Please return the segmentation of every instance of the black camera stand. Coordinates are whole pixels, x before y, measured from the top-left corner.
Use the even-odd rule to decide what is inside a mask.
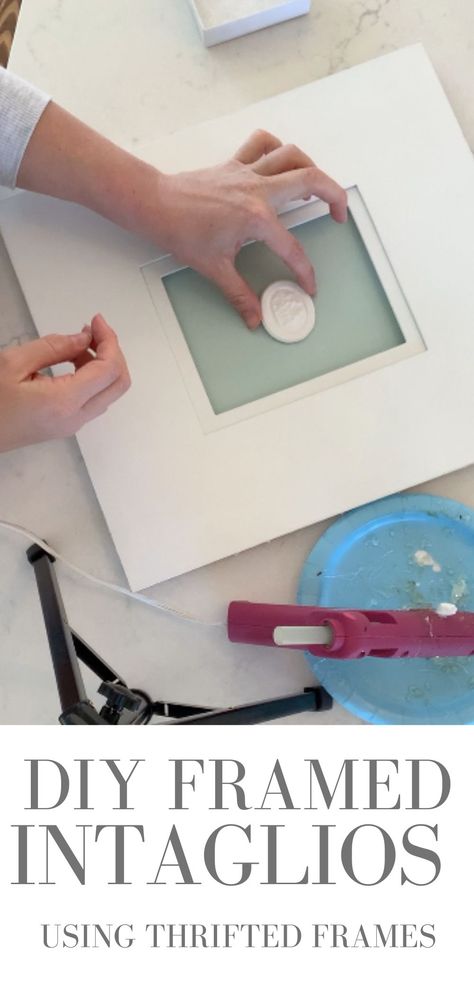
[[[297,714],[301,712],[326,710],[332,708],[332,697],[321,687],[309,687],[295,694],[223,709],[213,709],[169,702],[153,701],[147,693],[139,689],[129,688],[123,680],[69,625],[57,579],[53,556],[34,543],[27,551],[27,557],[34,570],[52,659],[61,707],[59,722],[65,725],[88,725],[147,724],[155,714],[173,720],[173,724],[252,724]],[[88,698],[79,666],[81,660],[101,681],[99,692],[107,700],[99,712]]]

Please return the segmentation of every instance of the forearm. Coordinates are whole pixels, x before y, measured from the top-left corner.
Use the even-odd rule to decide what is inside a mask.
[[[18,172],[17,187],[75,202],[87,207],[126,228],[149,235],[147,218],[154,216],[153,237],[157,236],[156,224],[160,174],[156,169],[117,146],[74,117],[55,103],[50,101],[38,122],[29,141]]]
[[[81,204],[121,226],[144,236],[217,285],[252,329],[262,320],[260,298],[235,267],[236,255],[247,241],[262,241],[283,260],[308,294],[316,293],[314,269],[300,242],[278,219],[278,210],[291,201],[319,196],[329,204],[332,217],[341,223],[347,219],[347,194],[337,183],[319,169],[303,151],[292,145],[284,146],[277,137],[261,131],[254,133],[232,158],[213,167],[167,175],[110,142],[50,100],[40,115],[30,134],[17,176],[17,187]]]

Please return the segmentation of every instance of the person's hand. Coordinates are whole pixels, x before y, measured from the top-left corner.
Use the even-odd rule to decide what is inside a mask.
[[[285,146],[275,137],[263,131],[257,131],[229,162],[210,168],[175,175],[159,174],[156,216],[151,215],[149,233],[181,262],[192,267],[216,283],[250,328],[256,328],[261,320],[261,308],[259,298],[235,268],[235,257],[245,242],[253,240],[265,242],[288,266],[304,290],[313,295],[316,289],[314,269],[300,244],[278,219],[277,209],[293,200],[306,199],[316,195],[329,204],[332,217],[339,222],[347,220],[347,194],[337,183],[319,169],[310,158],[293,145]]]
[[[263,241],[286,263],[302,287],[312,295],[316,288],[313,268],[301,245],[278,219],[277,210],[292,201],[317,196],[329,204],[332,218],[343,223],[347,216],[347,196],[339,184],[322,172],[304,152],[292,145],[283,145],[279,139],[264,131],[255,132],[228,162],[211,168],[169,175],[125,151],[95,132],[51,100],[40,118],[29,141],[18,172],[18,187],[81,204],[127,229],[143,235],[217,284],[252,329],[261,321],[261,306],[257,296],[235,269],[235,257],[246,241]]]
[[[87,422],[101,414],[129,388],[131,379],[115,333],[101,316],[97,316],[78,335],[52,335],[18,346],[8,347],[0,352],[0,452],[42,441],[73,435]],[[52,377],[39,371],[63,362],[71,362],[75,368],[73,373]]]

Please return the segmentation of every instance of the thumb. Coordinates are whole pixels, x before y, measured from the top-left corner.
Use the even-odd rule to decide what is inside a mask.
[[[215,282],[229,302],[241,316],[249,328],[255,330],[261,321],[261,304],[257,295],[238,272],[232,262],[228,260],[220,268],[219,272],[210,274],[211,279]]]
[[[28,376],[50,366],[69,361],[73,361],[89,347],[92,338],[90,329],[87,325],[80,334],[69,335],[51,334],[20,346],[17,353],[18,369],[22,376]]]

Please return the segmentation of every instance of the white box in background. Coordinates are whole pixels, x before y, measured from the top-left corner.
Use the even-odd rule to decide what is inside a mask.
[[[197,22],[204,45],[209,47],[308,13],[311,6],[311,0],[189,0]]]

